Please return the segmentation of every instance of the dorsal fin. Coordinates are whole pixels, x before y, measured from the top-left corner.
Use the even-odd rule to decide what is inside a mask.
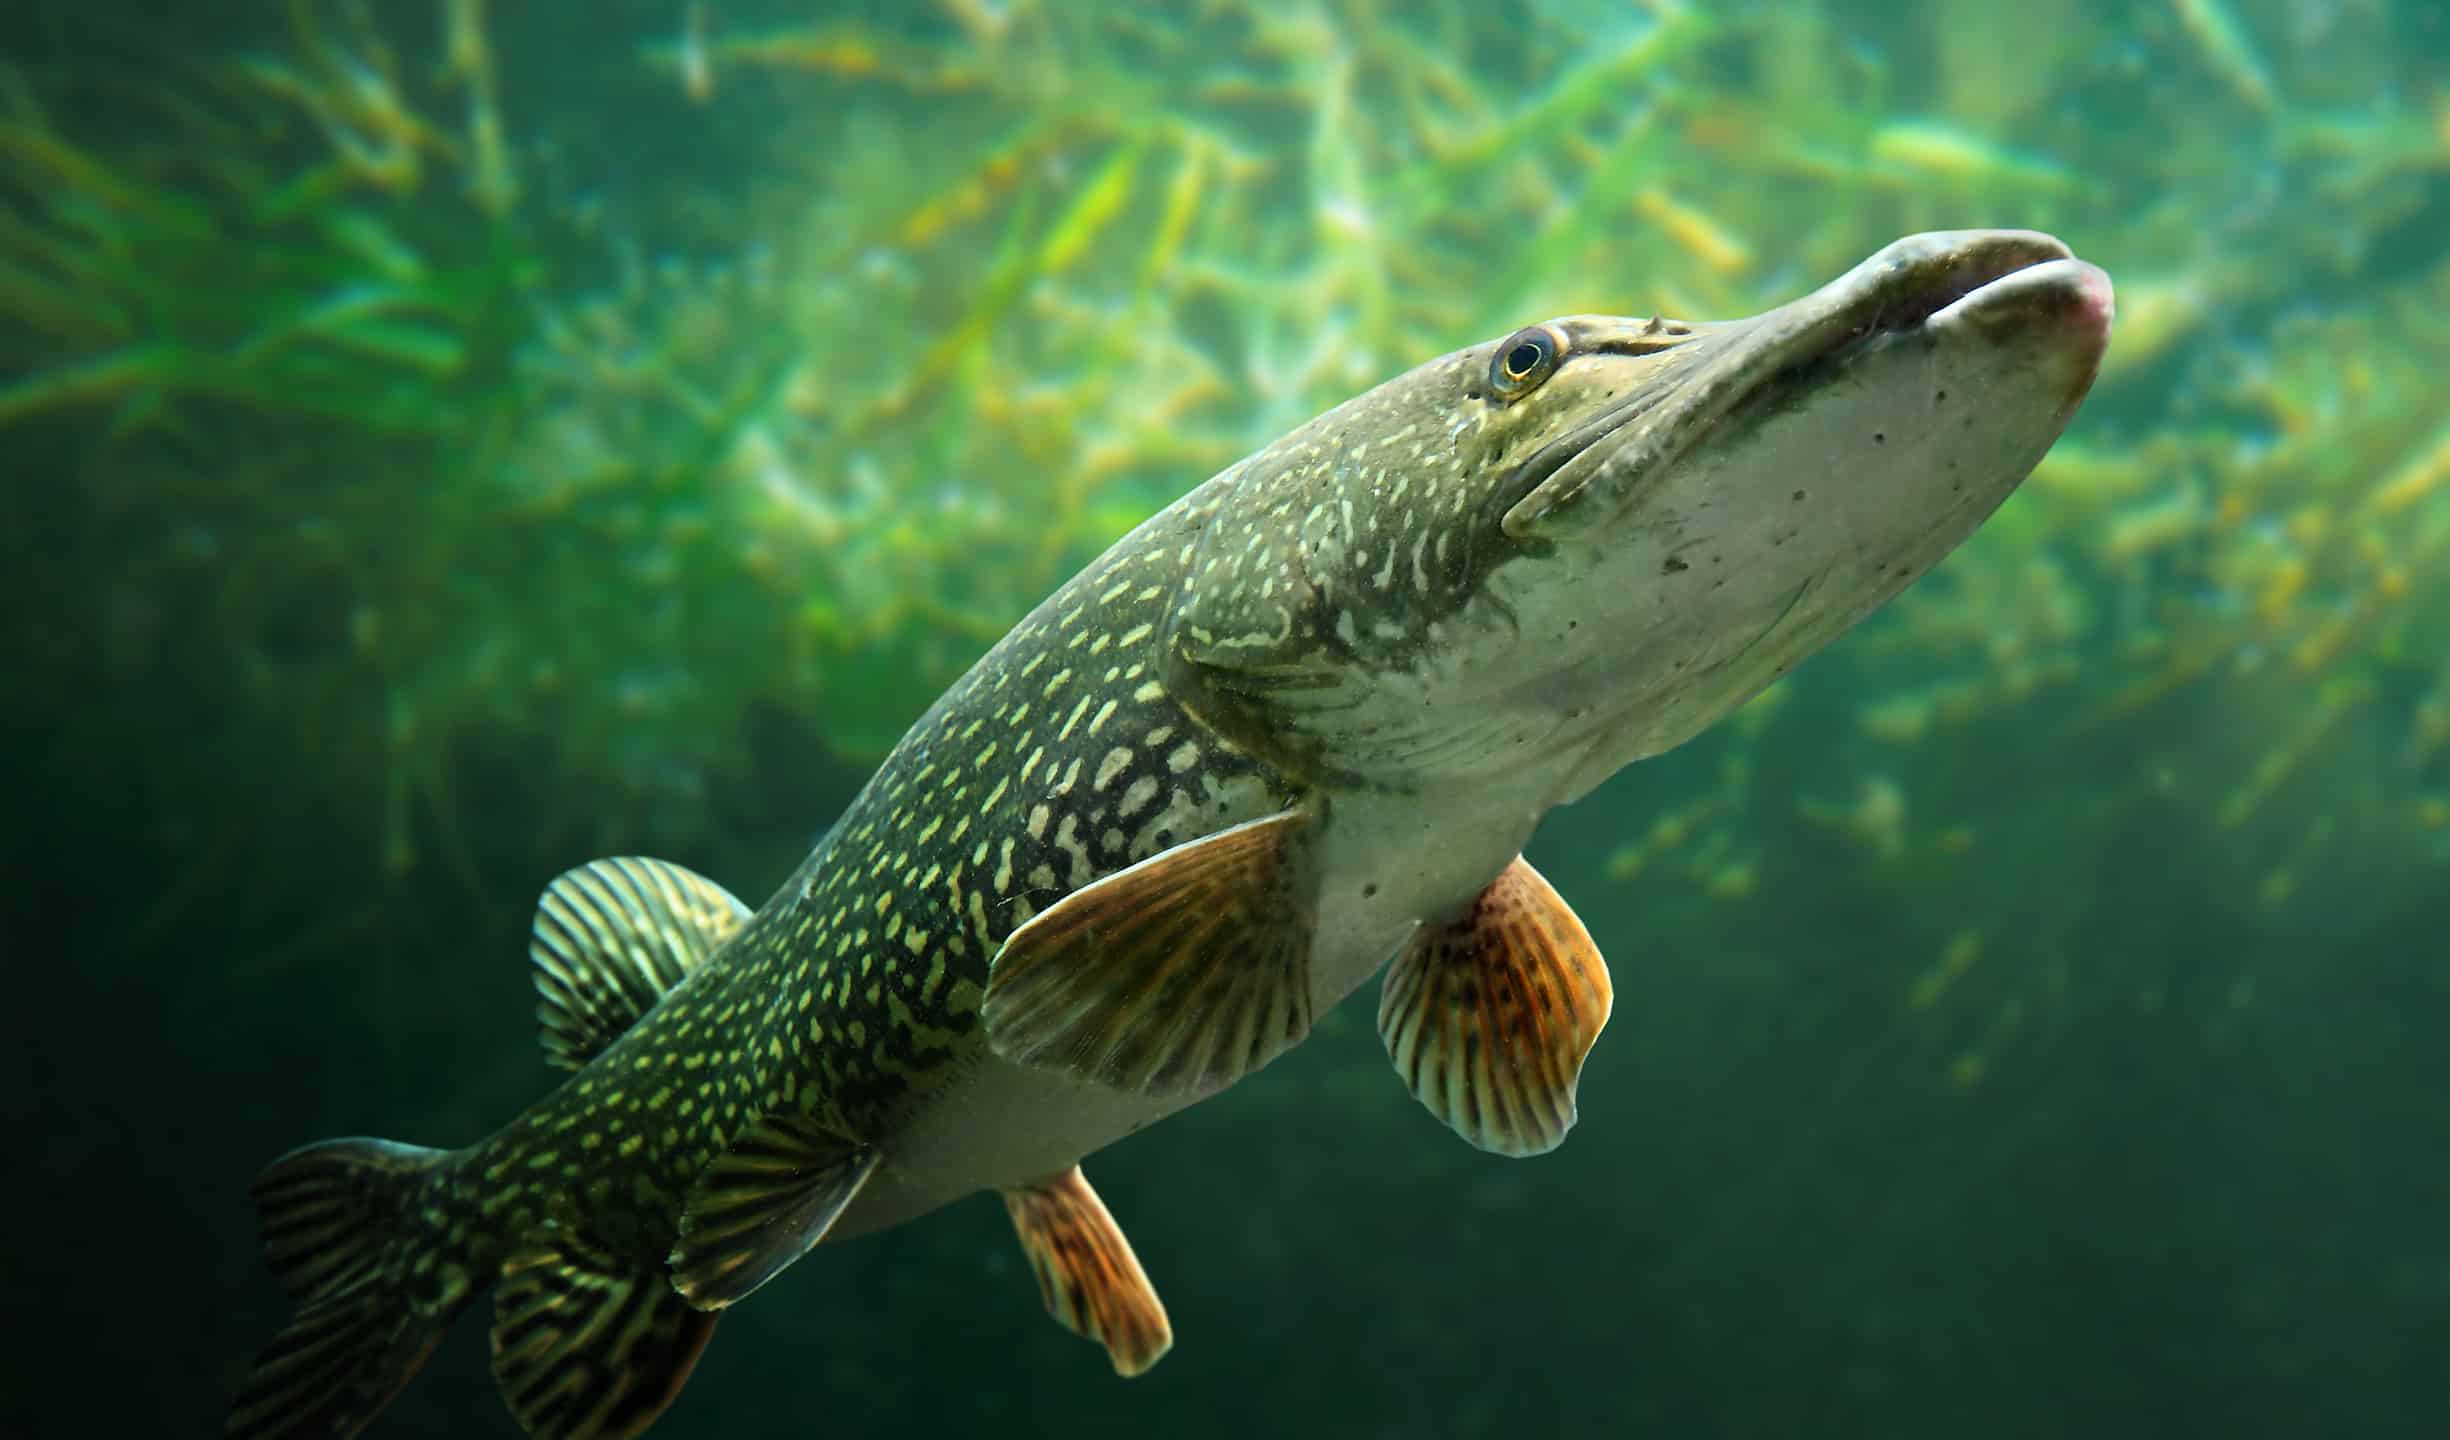
[[[542,1042],[549,1062],[576,1071],[603,1050],[745,922],[750,910],[721,887],[681,866],[637,856],[597,860],[563,873],[548,886],[540,900],[530,938]]]

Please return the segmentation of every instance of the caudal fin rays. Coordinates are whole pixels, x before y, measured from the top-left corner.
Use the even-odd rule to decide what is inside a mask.
[[[258,1356],[225,1421],[224,1435],[259,1440],[328,1440],[357,1434],[412,1379],[467,1296],[467,1281],[453,1272],[444,1237],[426,1223],[413,1203],[417,1187],[446,1153],[374,1139],[354,1138],[312,1144],[275,1160],[254,1185],[268,1263],[301,1308]]]
[[[262,1349],[225,1422],[224,1435],[235,1440],[330,1440],[357,1434],[375,1418],[424,1365],[443,1327],[425,1322],[380,1285],[369,1285],[303,1306],[287,1326]]]

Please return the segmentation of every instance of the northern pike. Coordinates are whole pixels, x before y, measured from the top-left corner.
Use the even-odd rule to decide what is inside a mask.
[[[1130,1246],[1078,1167],[1084,1156],[1237,1082],[1302,1040],[1320,1014],[1385,967],[1377,1026],[1403,1085],[1468,1143],[1503,1156],[1549,1151],[1575,1122],[1578,1073],[1613,1004],[1608,969],[1584,924],[1520,853],[1544,814],[1700,732],[1923,575],[1995,510],[2052,445],[2096,376],[2112,323],[2109,279],[2045,234],[1984,230],[1905,237],[1808,296],[1740,322],[1560,317],[1433,360],[1330,410],[1212,478],[1134,530],[1029,614],[916,723],[797,871],[754,913],[708,879],[654,859],[604,859],[563,874],[543,893],[530,943],[546,1057],[576,1073],[507,1126],[457,1151],[351,1137],[278,1158],[254,1184],[270,1266],[299,1306],[235,1399],[228,1435],[341,1437],[360,1431],[414,1374],[454,1314],[491,1288],[493,1373],[516,1420],[534,1437],[635,1436],[673,1402],[721,1314],[819,1244],[895,1226],[979,1191],[1001,1192],[1050,1312],[1135,1375],[1170,1348],[1170,1322]]]

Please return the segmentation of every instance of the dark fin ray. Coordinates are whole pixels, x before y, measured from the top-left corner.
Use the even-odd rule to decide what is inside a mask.
[[[575,1234],[556,1232],[508,1258],[495,1296],[496,1320],[492,1334],[493,1368],[501,1394],[532,1440],[624,1440],[644,1432],[678,1396],[720,1316],[694,1309],[674,1291],[662,1270],[627,1261]]]
[[[1128,1242],[1077,1165],[1065,1173],[1033,1185],[1004,1188],[1003,1197],[1048,1312],[1069,1331],[1103,1345],[1118,1375],[1132,1378],[1151,1368],[1172,1346],[1169,1318]]]
[[[371,1283],[306,1304],[260,1353],[225,1422],[224,1436],[263,1440],[340,1440],[363,1430],[423,1366],[443,1329],[403,1305],[387,1284]]]
[[[1612,1011],[1612,986],[1603,957],[1570,906],[1519,856],[1457,919],[1418,930],[1391,966],[1384,983],[1377,1026],[1396,1069],[1416,1098],[1465,1140],[1486,1151],[1520,1158],[1556,1148],[1576,1121],[1575,1093],[1582,1064]]]
[[[746,1297],[812,1248],[857,1194],[878,1163],[879,1152],[797,1117],[770,1117],[741,1134],[700,1176],[686,1201],[678,1242],[670,1255],[673,1288],[699,1309],[719,1309]]]
[[[289,1324],[264,1347],[224,1422],[226,1436],[328,1440],[360,1432],[417,1372],[467,1295],[467,1284],[419,1213],[416,1192],[424,1177],[447,1157],[445,1153],[366,1137],[312,1144],[275,1160],[253,1185],[269,1266],[301,1307]]]
[[[542,1041],[549,1062],[576,1071],[608,1046],[746,921],[750,910],[718,885],[676,864],[634,856],[591,861],[556,878],[540,898],[530,943]]]
[[[358,1287],[385,1262],[399,1236],[407,1190],[445,1157],[445,1152],[373,1138],[355,1137],[315,1143],[282,1155],[264,1170],[251,1187],[268,1265],[290,1296],[304,1303]]]
[[[994,960],[981,1009],[993,1050],[1015,1063],[1051,1069],[1116,1089],[1155,1096],[1212,1094],[1267,1063],[1305,1037],[1312,1021],[1308,961],[1315,915],[1305,851],[1306,812],[1289,810],[1176,846],[1078,889],[1013,932]]]

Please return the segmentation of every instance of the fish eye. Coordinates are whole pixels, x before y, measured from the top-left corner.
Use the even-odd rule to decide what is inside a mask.
[[[1518,331],[1498,347],[1491,364],[1490,387],[1495,397],[1503,403],[1519,398],[1544,381],[1554,370],[1559,358],[1559,345],[1554,335],[1546,328],[1534,326]]]

